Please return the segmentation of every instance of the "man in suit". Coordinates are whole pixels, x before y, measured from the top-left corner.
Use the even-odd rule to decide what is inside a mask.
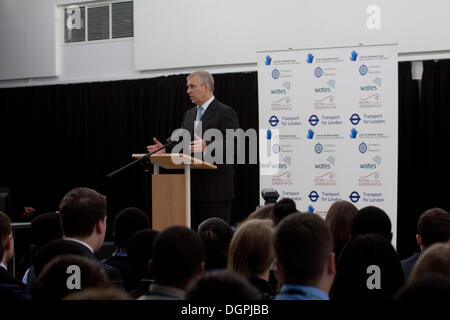
[[[87,188],[75,188],[67,193],[63,198],[59,206],[61,217],[61,224],[65,240],[77,243],[83,251],[84,256],[97,261],[94,253],[98,251],[102,246],[104,241],[106,230],[106,197],[100,194],[95,190]],[[120,286],[124,285],[119,272],[116,268],[105,264],[101,264],[112,282]]]
[[[401,261],[402,268],[405,276],[405,280],[408,280],[414,265],[422,253],[433,244],[438,243],[450,243],[450,213],[440,208],[433,208],[425,211],[419,218],[417,225],[418,232],[416,235],[416,240],[421,250],[420,252],[416,252],[410,257]]]
[[[238,118],[234,109],[218,101],[214,96],[214,81],[212,75],[206,71],[197,71],[190,74],[187,78],[187,93],[195,107],[186,111],[180,127],[190,132],[191,141],[188,151],[196,156],[206,154],[207,146],[211,143],[217,141],[207,138],[203,139],[203,134],[210,129],[215,129],[220,131],[222,135],[223,151],[223,160],[214,162],[217,166],[217,170],[194,170],[191,174],[191,195],[192,227],[195,231],[202,221],[214,216],[230,222],[232,204],[232,200],[235,196],[235,172],[232,164],[226,164],[226,129],[236,130],[239,126]],[[155,144],[147,147],[150,153],[163,145],[154,137]],[[158,153],[165,153],[164,149]],[[216,155],[211,151],[212,157]]]
[[[0,300],[30,300],[31,298],[25,291],[25,285],[10,275],[7,269],[7,265],[14,255],[14,240],[12,234],[11,221],[7,215],[0,210]]]

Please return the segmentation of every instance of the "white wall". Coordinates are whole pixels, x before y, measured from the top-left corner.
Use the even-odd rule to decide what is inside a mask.
[[[72,0],[0,0],[0,87],[6,87],[139,78],[184,73],[203,67],[212,72],[256,71],[256,51],[260,50],[338,46],[362,44],[399,43],[399,60],[441,59],[450,57],[450,19],[446,18],[450,10],[450,0],[394,0],[277,0],[135,0],[135,38],[110,42],[100,42],[85,44],[64,44],[62,40],[62,16],[58,6],[72,4]],[[381,30],[369,30],[366,26],[367,15],[366,10],[370,4],[377,4],[381,10]],[[85,0],[80,0],[76,3],[93,2]]]
[[[450,50],[450,0],[444,0],[277,0],[191,0],[187,1],[173,0],[135,0],[135,23],[136,69],[141,70],[210,65],[226,65],[238,63],[256,63],[255,51],[267,50],[294,49],[347,46],[395,43],[399,44],[398,50],[401,54],[446,50]],[[370,15],[366,9],[372,5],[377,5],[380,10],[380,29],[369,29],[366,24]]]

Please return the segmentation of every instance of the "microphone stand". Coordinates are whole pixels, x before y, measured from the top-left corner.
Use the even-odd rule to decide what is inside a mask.
[[[114,176],[124,170],[140,162],[142,162],[144,166],[145,178],[146,182],[145,183],[145,210],[147,214],[150,218],[150,228],[152,228],[152,216],[149,209],[149,182],[148,184],[149,176],[149,168],[150,166],[149,157],[154,154],[161,150],[166,148],[178,142],[179,141],[170,141],[170,137],[164,145],[152,152],[146,154],[142,157],[133,161],[122,167],[108,174],[106,178],[110,178]]]

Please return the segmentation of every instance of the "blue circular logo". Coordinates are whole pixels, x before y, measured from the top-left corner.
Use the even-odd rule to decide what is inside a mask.
[[[323,149],[323,146],[319,143],[318,142],[315,146],[315,148],[314,148],[316,153],[318,154],[322,153]]]
[[[360,197],[359,193],[355,191],[354,191],[350,194],[349,199],[354,203],[355,203],[359,201]]]
[[[321,77],[323,73],[322,69],[319,67],[317,67],[314,72],[315,76],[317,77]]]
[[[274,144],[272,147],[272,151],[276,154],[278,154],[280,151],[280,145],[278,144]]]
[[[359,123],[361,119],[358,114],[354,113],[356,114],[352,114],[352,115],[349,120],[350,120],[350,122],[354,125],[360,124]]]
[[[274,116],[271,116],[269,120],[269,124],[273,127],[277,126],[279,122],[279,120],[276,116],[272,115]]]
[[[359,146],[359,150],[361,153],[365,153],[368,149],[367,145],[363,142],[363,144],[362,142]]]
[[[311,191],[309,195],[308,196],[309,198],[312,202],[316,202],[319,198],[319,196],[317,192],[315,191]]]
[[[365,75],[367,74],[368,70],[367,66],[363,64],[364,65],[361,65],[359,69],[359,73],[364,76]]]
[[[312,126],[316,126],[318,124],[319,120],[319,118],[315,115],[311,115],[309,119],[308,120],[309,122]]]
[[[280,73],[278,69],[274,69],[272,72],[272,78],[274,79],[278,79],[280,75]]]

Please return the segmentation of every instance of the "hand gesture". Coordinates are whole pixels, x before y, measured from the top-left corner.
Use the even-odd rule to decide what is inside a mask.
[[[156,144],[147,146],[147,149],[149,153],[153,152],[158,149],[162,147],[164,145],[155,138],[153,138],[153,140],[155,143]],[[165,147],[164,149],[158,151],[156,154],[164,154],[165,152]]]

